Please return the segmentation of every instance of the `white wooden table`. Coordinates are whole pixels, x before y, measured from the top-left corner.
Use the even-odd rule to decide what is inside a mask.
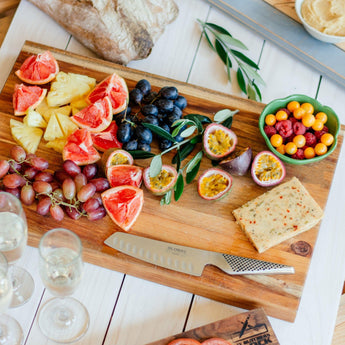
[[[224,69],[218,57],[212,53],[204,40],[200,40],[201,34],[196,19],[206,20],[222,25],[250,48],[249,55],[260,65],[260,72],[267,85],[262,91],[264,103],[294,93],[302,93],[318,98],[320,102],[330,105],[339,115],[341,123],[345,125],[345,113],[344,109],[345,91],[326,77],[322,77],[315,71],[237,22],[201,0],[176,0],[180,8],[180,14],[176,21],[169,26],[146,60],[129,63],[130,67],[232,94],[242,96],[238,87],[228,83]],[[141,345],[192,328],[236,314],[240,309],[183,292],[86,263],[83,284],[74,295],[88,307],[91,319],[90,327],[85,337],[76,344]],[[341,177],[345,175],[345,156],[343,148],[330,193],[325,215],[323,219],[296,319],[294,323],[269,318],[281,345],[327,345],[331,343],[340,297],[345,275],[345,195],[345,184]],[[25,40],[29,40],[89,56],[94,56],[51,19],[26,0],[22,0],[0,51],[0,83],[2,87]],[[33,297],[26,305],[8,312],[22,324],[25,335],[25,344],[50,344],[41,333],[36,322],[37,311],[42,303],[51,296],[43,287],[37,271],[37,249],[28,247],[20,263],[34,275],[36,287]],[[315,168],[315,179],[323,180]]]

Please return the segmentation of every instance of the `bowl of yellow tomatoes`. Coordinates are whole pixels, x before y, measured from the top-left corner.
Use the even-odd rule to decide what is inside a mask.
[[[318,162],[327,157],[335,150],[340,127],[339,118],[332,108],[322,104],[317,100],[308,96],[299,94],[295,94],[287,97],[274,100],[267,104],[260,115],[259,120],[259,129],[269,149],[283,161],[291,164],[300,165]]]

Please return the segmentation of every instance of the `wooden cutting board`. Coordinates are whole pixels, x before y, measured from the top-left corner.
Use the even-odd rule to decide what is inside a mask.
[[[295,266],[295,274],[268,276],[263,275],[249,276],[229,276],[214,266],[207,266],[201,277],[195,277],[158,267],[127,256],[103,244],[104,240],[118,229],[108,217],[93,223],[85,218],[75,221],[66,216],[63,221],[57,222],[51,216],[43,217],[35,213],[35,206],[25,207],[29,228],[29,245],[37,246],[42,234],[48,230],[57,227],[72,229],[83,240],[85,260],[91,263],[196,294],[236,306],[248,309],[264,307],[267,314],[284,320],[293,321],[296,314],[313,250],[317,236],[319,225],[308,231],[278,245],[262,254],[257,253],[235,222],[231,211],[268,190],[256,185],[249,175],[234,178],[234,184],[231,193],[223,200],[208,202],[198,196],[195,181],[186,187],[181,199],[168,206],[160,206],[160,199],[143,190],[145,200],[143,210],[131,231],[132,234],[199,248],[238,255]],[[156,90],[165,85],[173,85],[188,99],[188,106],[183,114],[196,113],[211,116],[223,108],[238,109],[239,113],[234,118],[232,127],[239,139],[238,147],[251,146],[255,154],[267,148],[258,130],[258,117],[265,104],[235,97],[181,82],[168,79],[100,60],[81,56],[31,42],[26,42],[0,95],[0,107],[1,111],[0,124],[0,159],[7,158],[11,147],[14,143],[10,133],[9,122],[13,117],[12,96],[15,83],[19,82],[14,73],[28,56],[50,49],[58,60],[61,71],[85,74],[96,78],[98,82],[115,71],[125,78],[130,89],[142,78],[148,79]],[[342,129],[339,138],[339,143],[334,153],[316,165],[293,166],[287,165],[287,179],[297,176],[323,209],[325,207],[344,134]],[[48,159],[51,171],[61,168],[62,160],[61,155],[47,148],[42,141],[37,154]],[[210,161],[204,158],[201,165],[201,171],[211,166]],[[135,163],[142,166],[148,166],[149,160],[139,160]],[[172,154],[163,156],[166,163],[171,163]],[[321,184],[314,174],[316,168],[318,176],[324,177]]]
[[[232,345],[261,344],[279,345],[278,341],[269,321],[266,316],[265,312],[261,307],[248,312],[238,314],[231,317],[208,324],[179,334],[156,341],[146,345],[167,345],[175,339],[186,338],[191,338],[201,342],[211,338],[220,338],[229,341]]]

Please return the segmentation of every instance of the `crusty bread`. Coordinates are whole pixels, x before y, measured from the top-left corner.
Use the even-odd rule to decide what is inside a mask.
[[[132,60],[141,59],[145,58],[149,55],[154,44],[164,30],[166,25],[174,20],[178,14],[178,8],[173,0],[136,0],[134,1],[122,0],[29,0],[43,11],[49,15],[83,44],[104,59],[122,64],[126,64]]]
[[[239,208],[233,211],[236,221],[257,250],[261,253],[273,246],[298,234],[310,229],[318,223],[323,218],[323,211],[299,180],[294,176],[290,181],[283,183],[258,197],[248,202]]]

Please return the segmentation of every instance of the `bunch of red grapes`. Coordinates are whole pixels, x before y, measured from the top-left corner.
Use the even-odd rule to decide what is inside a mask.
[[[41,215],[46,215],[50,214],[55,220],[61,221],[66,213],[71,219],[78,219],[83,216],[87,216],[88,220],[97,220],[102,218],[107,214],[102,204],[101,193],[110,187],[108,180],[104,177],[99,176],[99,170],[97,164],[92,164],[86,165],[82,168],[70,160],[64,161],[62,169],[52,172],[48,171],[49,165],[47,160],[32,154],[27,154],[21,146],[12,146],[10,153],[10,159],[6,160],[0,160],[0,169],[1,189],[14,195],[20,199],[24,205],[32,205],[37,199],[37,213]]]

